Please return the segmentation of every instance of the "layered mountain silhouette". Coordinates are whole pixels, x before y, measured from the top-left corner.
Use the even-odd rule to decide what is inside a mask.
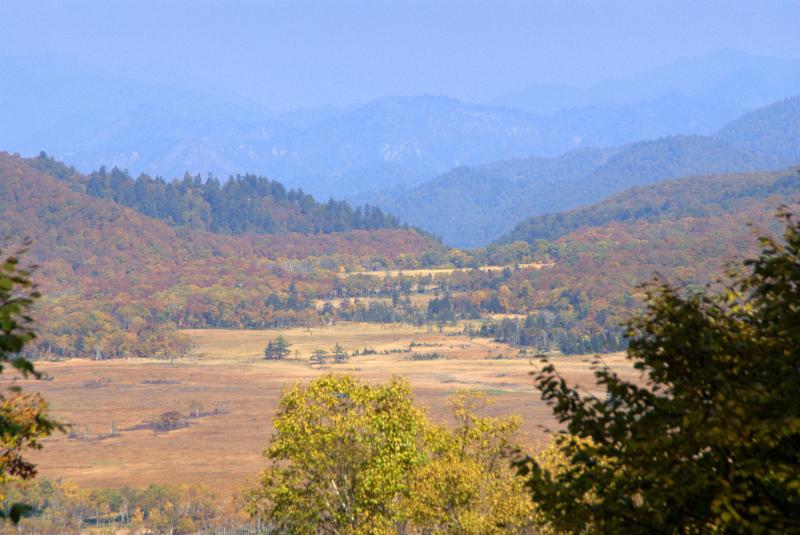
[[[459,167],[411,190],[372,199],[405,221],[438,234],[448,243],[462,247],[481,246],[511,230],[516,223],[528,217],[561,211],[592,203],[633,186],[648,184],[662,180],[693,175],[774,169],[800,163],[800,97],[793,97],[744,115],[729,123],[712,136],[672,136],[605,149],[579,149],[555,158],[530,158],[496,162],[480,166]]]
[[[170,178],[189,173],[213,174],[223,179],[234,173],[258,173],[320,196],[359,198],[368,192],[388,192],[413,188],[455,167],[523,157],[555,157],[567,151],[588,147],[606,147],[672,135],[709,135],[745,111],[800,91],[800,61],[757,57],[730,51],[675,63],[638,76],[602,82],[590,88],[540,88],[479,104],[433,95],[384,98],[342,109],[332,107],[277,113],[235,96],[211,94],[200,88],[176,88],[146,84],[43,57],[0,59],[0,103],[7,112],[0,119],[0,147],[32,156],[43,150],[87,173],[103,165]]]

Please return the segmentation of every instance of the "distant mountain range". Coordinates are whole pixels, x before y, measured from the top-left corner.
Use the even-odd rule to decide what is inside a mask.
[[[188,173],[212,173],[223,178],[241,171],[263,174],[321,197],[333,196],[362,201],[413,188],[457,166],[472,166],[518,157],[552,157],[574,149],[612,146],[669,135],[708,135],[749,109],[800,91],[800,61],[756,57],[731,51],[681,62],[639,76],[604,82],[588,89],[546,88],[508,95],[485,104],[471,104],[440,96],[391,97],[344,109],[330,107],[277,114],[237,97],[210,95],[200,90],[147,85],[46,58],[0,58],[0,106],[7,112],[0,116],[0,147],[32,156],[42,149],[83,171],[117,165],[135,175],[141,172],[170,178]]]
[[[731,104],[751,109],[755,109],[799,92],[800,74],[800,59],[770,57],[747,54],[732,50],[722,50],[703,57],[683,59],[639,74],[622,78],[605,80],[587,87],[577,87],[562,85],[547,85],[535,86],[508,93],[489,101],[490,105],[511,107],[535,114],[552,114],[564,109],[611,105],[623,105],[652,100],[668,94],[678,94],[702,101]]]
[[[712,136],[672,136],[605,149],[579,149],[555,158],[530,157],[469,167],[460,167],[407,191],[376,197],[371,200],[406,221],[443,237],[447,243],[462,247],[482,246],[510,231],[516,223],[528,217],[561,211],[596,202],[630,187],[683,176],[773,169],[800,163],[800,97],[793,97],[747,114],[729,123]]]

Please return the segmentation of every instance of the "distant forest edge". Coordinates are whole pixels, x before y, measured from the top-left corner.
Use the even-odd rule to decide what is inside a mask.
[[[800,168],[793,168],[785,171],[692,177],[632,188],[594,205],[569,211],[533,217],[521,222],[509,233],[497,240],[499,244],[523,241],[533,244],[540,240],[555,240],[582,227],[599,227],[615,222],[645,221],[650,222],[684,218],[702,218],[733,211],[748,200],[796,194],[800,191]]]
[[[215,177],[185,174],[183,178],[169,181],[143,174],[134,179],[124,170],[114,167],[110,171],[103,167],[87,175],[82,174],[42,152],[38,156],[29,160],[32,166],[65,182],[74,190],[97,198],[111,200],[148,216],[160,219],[171,225],[228,234],[250,233],[271,234],[283,232],[316,233],[344,232],[354,230],[396,229],[401,227],[396,216],[384,213],[379,207],[367,205],[353,209],[347,202],[330,199],[327,203],[320,203],[300,189],[287,189],[280,182],[252,174],[236,175],[222,183]]]
[[[602,352],[623,346],[621,323],[639,311],[644,291],[641,285],[657,277],[678,285],[690,292],[699,290],[732,262],[754,255],[757,251],[757,234],[777,235],[780,225],[774,213],[783,204],[795,212],[800,208],[800,181],[794,170],[779,172],[699,177],[649,186],[613,198],[607,202],[559,217],[537,219],[518,228],[517,237],[529,240],[494,244],[486,249],[527,245],[536,251],[546,251],[553,268],[513,274],[505,284],[507,296],[528,301],[532,313],[525,320],[503,319],[486,326],[482,331],[514,345],[534,345],[542,349],[552,343],[554,334],[567,335],[558,345],[565,352]],[[682,195],[675,192],[690,182],[693,186]],[[685,208],[675,207],[691,196]]]
[[[168,224],[108,199],[90,196],[77,186],[33,167],[53,163],[47,158],[38,162],[0,153],[0,235],[33,237],[34,241],[24,260],[40,265],[35,275],[43,294],[36,313],[41,317],[41,336],[32,350],[39,357],[85,356],[101,359],[129,356],[172,358],[191,350],[180,328],[228,328],[261,329],[334,324],[339,321],[400,322],[431,326],[450,324],[474,335],[491,337],[516,347],[570,353],[615,351],[626,345],[620,324],[640,307],[642,294],[637,286],[657,273],[697,289],[728,262],[758,251],[751,223],[768,232],[779,225],[772,213],[781,204],[797,207],[800,202],[796,170],[694,177],[637,188],[587,208],[552,218],[537,219],[520,226],[517,234],[478,250],[449,249],[431,237],[410,228],[389,228],[310,234],[288,232],[227,234]],[[360,273],[383,270],[396,272],[392,277]],[[471,269],[486,265],[507,266],[503,269]]]

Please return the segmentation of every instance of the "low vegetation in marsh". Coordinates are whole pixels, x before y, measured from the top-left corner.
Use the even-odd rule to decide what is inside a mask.
[[[443,332],[405,325],[341,324],[308,330],[301,328],[262,331],[242,330],[201,330],[183,331],[197,345],[196,353],[173,363],[146,359],[98,361],[80,359],[40,363],[41,368],[55,379],[45,382],[16,382],[26,388],[34,387],[51,402],[58,417],[74,424],[77,432],[92,439],[111,434],[112,423],[120,435],[99,440],[71,440],[63,434],[50,439],[45,450],[33,453],[42,476],[50,478],[62,477],[86,487],[106,487],[124,484],[141,488],[152,482],[163,484],[191,483],[208,485],[222,496],[232,494],[263,462],[258,455],[271,431],[271,419],[278,407],[282,389],[297,382],[305,383],[329,372],[347,373],[369,383],[387,382],[394,374],[408,378],[419,405],[427,407],[433,421],[448,421],[444,400],[457,389],[509,391],[486,410],[489,415],[518,414],[523,418],[520,439],[525,445],[545,438],[543,426],[554,428],[556,424],[543,404],[536,399],[529,375],[530,359],[485,360],[487,355],[516,355],[515,349],[490,339],[470,338],[449,327]],[[178,411],[184,419],[192,402],[200,402],[204,413],[219,408],[221,414],[186,420],[191,424],[155,435],[147,423],[170,411]],[[568,367],[570,377],[586,385],[592,379],[588,362],[572,357],[556,357]],[[331,353],[338,342],[350,359],[339,365],[331,359],[322,367],[309,363],[314,349],[322,348]],[[290,345],[290,356],[281,360],[264,360],[265,346],[282,335]],[[415,352],[436,352],[443,356],[437,360],[409,362],[411,341]],[[622,373],[634,375],[619,353],[606,358]],[[102,388],[84,388],[87,382],[103,383]],[[226,462],[220,465],[213,460],[224,453]]]

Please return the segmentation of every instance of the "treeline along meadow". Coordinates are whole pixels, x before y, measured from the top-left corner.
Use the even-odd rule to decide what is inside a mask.
[[[517,346],[572,353],[616,351],[626,346],[622,321],[643,303],[637,285],[657,273],[699,288],[729,259],[742,258],[756,250],[757,241],[748,223],[775,231],[771,213],[777,205],[798,203],[796,171],[697,177],[632,190],[591,207],[521,225],[515,241],[505,240],[473,251],[449,249],[433,238],[414,229],[365,222],[369,210],[359,212],[339,203],[320,204],[271,180],[247,176],[222,185],[191,179],[160,183],[142,197],[131,193],[152,179],[134,180],[119,170],[82,175],[44,155],[30,160],[0,154],[0,192],[4,200],[0,233],[35,238],[30,255],[45,295],[36,314],[44,320],[41,335],[29,351],[34,356],[85,356],[101,359],[128,356],[177,357],[191,349],[179,329],[216,327],[255,329],[326,325],[341,321],[394,322],[436,325],[469,322],[462,328]],[[187,217],[163,215],[159,206],[205,206],[207,196],[218,198],[215,205]],[[337,220],[371,229],[334,231],[323,222]],[[253,226],[260,215],[269,213],[277,229]],[[121,196],[148,204],[132,210],[117,202]],[[244,198],[246,207],[235,217],[231,207]],[[308,229],[308,233],[286,232],[290,228]],[[418,268],[450,268],[417,273]],[[377,276],[375,270],[400,270]],[[87,195],[90,184],[99,197]]]

